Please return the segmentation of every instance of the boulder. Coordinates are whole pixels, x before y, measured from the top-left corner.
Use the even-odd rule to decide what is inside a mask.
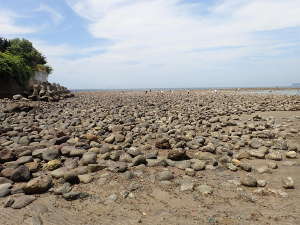
[[[51,187],[52,183],[52,178],[49,176],[41,176],[36,178],[35,178],[29,181],[23,189],[26,194],[38,194],[46,192]]]
[[[11,180],[15,182],[26,182],[26,181],[30,180],[31,176],[31,174],[28,168],[29,167],[27,167],[23,165],[20,166],[13,171],[11,176]]]

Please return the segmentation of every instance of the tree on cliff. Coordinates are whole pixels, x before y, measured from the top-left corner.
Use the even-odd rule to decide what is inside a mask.
[[[34,48],[31,42],[25,39],[16,39],[8,40],[0,37],[0,76],[9,76],[15,78],[20,84],[25,85],[28,80],[32,77],[35,71],[44,71],[48,73],[52,73],[52,68],[47,65],[46,57],[41,54],[38,50]]]
[[[25,63],[24,59],[19,56],[12,55],[11,53],[5,52],[0,52],[0,77],[3,76],[14,78],[19,84],[24,85],[25,85],[28,80],[32,77],[33,73],[32,69]]]
[[[0,52],[5,52],[7,50],[10,45],[10,41],[6,39],[2,38],[0,38]]]
[[[16,55],[21,57],[25,60],[26,64],[32,67],[33,69],[37,64],[43,65],[47,63],[45,56],[44,56],[34,48],[31,42],[25,39],[18,39],[18,38],[10,41],[10,45],[8,48],[8,50],[11,54]]]

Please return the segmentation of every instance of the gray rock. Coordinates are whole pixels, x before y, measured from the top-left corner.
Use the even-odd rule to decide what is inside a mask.
[[[147,164],[147,162],[145,156],[141,155],[137,155],[139,156],[134,157],[132,161],[132,166],[136,166],[142,164]]]
[[[4,208],[11,207],[14,202],[14,199],[12,197],[8,197],[5,201],[4,204]]]
[[[190,182],[183,182],[180,187],[180,191],[193,191],[194,187],[194,183]]]
[[[78,177],[80,181],[80,182],[85,184],[89,183],[93,181],[93,177],[91,175],[85,174],[83,175],[78,175]]]
[[[141,150],[135,147],[132,147],[128,149],[127,152],[129,154],[134,157],[139,156],[137,155],[142,155],[142,152],[140,151]]]
[[[195,173],[194,169],[190,168],[186,168],[185,170],[185,174],[189,176],[193,176],[192,177],[196,175],[196,171]]]
[[[69,156],[72,157],[81,157],[85,152],[86,154],[86,150],[80,149],[71,149],[69,153]]]
[[[158,152],[156,151],[154,152],[150,152],[146,154],[146,159],[156,159],[158,154]]]
[[[61,149],[61,154],[66,156],[69,155],[70,151],[76,148],[72,147],[74,146],[63,146]]]
[[[19,158],[16,160],[16,161],[18,165],[20,165],[30,162],[34,161],[33,160],[32,156],[23,156]]]
[[[82,165],[95,164],[97,159],[97,155],[96,153],[88,152],[89,153],[84,153],[80,161],[81,166]]]
[[[86,174],[89,172],[89,167],[87,166],[80,166],[72,170],[69,171],[71,171],[77,175],[81,175]]]
[[[266,154],[266,152],[262,150],[253,150],[249,151],[250,156],[261,159],[264,159]]]
[[[11,206],[11,208],[16,209],[20,209],[25,207],[30,204],[37,199],[35,198],[37,197],[32,196],[25,195],[18,197],[14,199],[14,203]]]
[[[281,161],[282,159],[283,158],[281,153],[280,152],[276,152],[275,151],[271,152],[268,154],[266,156],[267,159],[278,161]]]
[[[112,144],[115,140],[115,135],[112,134],[106,138],[105,139],[104,141],[107,143]]]
[[[51,149],[45,149],[47,150],[43,151],[42,155],[42,159],[46,161],[50,161],[55,159],[58,158],[59,154],[59,151],[57,149],[53,149],[49,148]]]
[[[297,157],[297,153],[294,151],[289,151],[286,153],[286,157],[292,159],[298,158]]]
[[[243,152],[238,152],[235,156],[235,158],[239,160],[244,159],[249,159],[250,155],[249,152],[245,151],[241,151]]]
[[[208,170],[216,170],[217,167],[212,165],[206,165],[205,169]]]
[[[191,168],[191,161],[187,160],[182,160],[184,161],[175,161],[175,165],[174,165],[176,168],[184,170],[188,168]]]
[[[0,163],[3,163],[15,160],[16,157],[13,151],[12,150],[4,149],[0,151]]]
[[[129,156],[129,154],[124,152],[125,153],[123,153],[120,155],[119,160],[121,162],[131,163],[132,162],[132,158],[130,154]]]
[[[174,167],[176,163],[177,162],[169,159],[166,159],[164,160],[168,166]]]
[[[118,197],[116,194],[111,194],[111,195],[107,197],[105,203],[108,204],[112,203],[116,201]]]
[[[51,172],[51,176],[55,178],[60,178],[64,177],[64,174],[68,171],[69,171],[66,167],[62,167],[60,168],[59,168]]]
[[[294,181],[292,177],[286,177],[282,179],[282,186],[286,189],[294,189]]]
[[[72,171],[68,171],[64,173],[64,180],[69,183],[73,184],[77,184],[81,182],[80,181],[78,177],[78,175],[74,170]]]
[[[67,192],[69,193],[64,193],[63,196],[64,199],[68,201],[72,201],[74,200],[87,198],[89,195],[89,194],[82,192]]]
[[[99,153],[102,154],[109,153],[111,150],[110,146],[107,144],[105,144],[101,146],[100,151]]]
[[[147,163],[147,166],[150,167],[155,167],[160,166],[164,167],[168,165],[164,159],[146,159]]]
[[[110,154],[110,159],[115,160],[113,161],[117,161],[121,158],[120,157],[123,153],[123,151],[112,151]]]
[[[202,161],[198,160],[194,162],[191,166],[195,171],[197,171],[204,170],[207,163],[205,162],[207,161]]]
[[[270,169],[277,169],[278,167],[277,163],[275,162],[269,161],[268,160],[267,165]]]
[[[13,181],[10,180],[4,177],[0,177],[0,185],[3,184],[7,184],[8,183],[13,184]]]
[[[119,133],[118,133],[116,134],[115,135],[115,141],[118,143],[120,143],[124,141],[125,140],[125,136]]]
[[[78,167],[79,163],[79,159],[77,158],[67,158],[64,162],[64,166],[69,169],[73,169],[77,167]]]
[[[13,99],[16,100],[20,100],[24,97],[22,95],[18,94],[14,95],[13,94]]]
[[[47,191],[48,191],[52,184],[52,178],[49,176],[42,176],[35,178],[29,181],[23,189],[26,194],[38,194],[43,193]]]
[[[201,185],[196,188],[196,190],[200,192],[200,193],[204,195],[208,195],[213,193],[213,190],[211,186],[204,184],[205,185]]]
[[[1,171],[1,175],[4,177],[9,178],[11,178],[11,176],[15,170],[15,166],[14,168],[6,168]]]
[[[91,173],[99,171],[104,169],[108,166],[101,164],[90,164],[87,166],[88,172],[89,172]]]
[[[169,151],[167,157],[168,159],[175,160],[183,160],[187,159],[187,157],[184,150],[177,149],[173,149]]]
[[[265,187],[267,185],[267,181],[265,180],[257,180],[257,186],[260,187]]]
[[[4,197],[10,194],[11,190],[10,189],[12,186],[12,184],[8,183],[4,184],[0,184],[0,198],[3,197]]]
[[[46,148],[42,149],[37,149],[32,152],[32,156],[35,158],[41,158],[42,157],[42,153],[48,149]]]
[[[255,138],[251,139],[251,140],[249,144],[251,148],[257,149],[262,146],[262,143],[260,139]]]
[[[241,181],[241,184],[248,187],[255,187],[257,186],[257,182],[256,178],[252,177],[254,176],[247,175],[245,176],[243,176],[240,181]]]
[[[227,163],[227,168],[232,171],[234,171],[234,172],[238,170],[238,168],[234,165],[231,163]]]
[[[194,157],[196,159],[206,161],[215,161],[215,155],[209,152],[197,152]]]
[[[171,149],[171,146],[168,139],[165,138],[157,140],[155,144],[156,148],[161,149]]]
[[[14,184],[14,185],[11,189],[11,193],[12,195],[20,193],[24,193],[23,189],[25,185],[25,183],[18,183]]]
[[[249,172],[251,172],[252,168],[253,167],[249,164],[244,162],[241,162],[240,165],[239,165],[242,170]]]
[[[159,173],[158,172],[157,179],[160,181],[166,181],[174,179],[174,175],[169,171],[163,171]]]
[[[11,180],[15,182],[25,182],[29,180],[30,180],[31,176],[30,172],[28,168],[29,167],[27,167],[23,165],[20,166],[13,171],[11,176]]]
[[[67,182],[65,183],[61,186],[56,188],[56,189],[53,190],[54,194],[58,195],[62,195],[71,191],[72,189],[72,187],[70,183]]]
[[[211,143],[207,143],[209,144],[203,147],[202,148],[201,150],[205,152],[215,153],[216,149],[215,145]]]
[[[29,145],[30,144],[30,140],[28,136],[24,136],[19,139],[19,144],[24,145]]]
[[[13,168],[14,169],[18,167],[20,165],[16,162],[18,161],[9,161],[11,162],[6,162],[3,164],[6,169]]]

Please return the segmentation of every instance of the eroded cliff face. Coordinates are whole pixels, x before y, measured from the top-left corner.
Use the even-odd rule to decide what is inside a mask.
[[[10,97],[16,94],[24,93],[27,90],[19,84],[18,83],[14,78],[3,76],[1,76],[0,79],[0,96],[1,98],[6,97]]]
[[[23,94],[28,95],[30,94],[33,87],[36,82],[47,82],[48,80],[48,74],[45,72],[35,72],[33,77],[29,80],[25,86],[20,85],[15,79],[8,76],[1,76],[0,79],[0,98],[4,98],[5,97],[10,98],[15,95],[18,94],[25,95]]]

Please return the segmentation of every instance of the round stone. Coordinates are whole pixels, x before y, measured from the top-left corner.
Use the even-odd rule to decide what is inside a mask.
[[[241,181],[241,184],[248,187],[255,187],[257,186],[257,182],[256,178],[253,177],[253,176],[245,175],[247,176],[243,176],[240,181]]]

